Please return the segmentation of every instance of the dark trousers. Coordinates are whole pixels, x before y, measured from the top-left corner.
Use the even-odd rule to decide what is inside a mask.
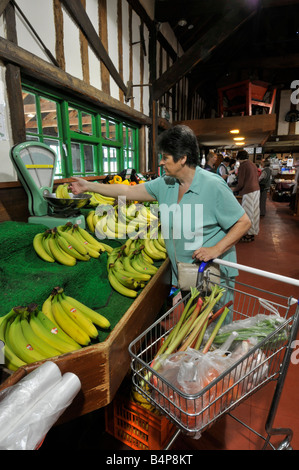
[[[260,191],[260,216],[265,216],[266,212],[266,203],[267,199],[268,189],[264,189]]]

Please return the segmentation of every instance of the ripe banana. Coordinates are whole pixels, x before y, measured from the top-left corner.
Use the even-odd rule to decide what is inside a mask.
[[[94,310],[90,308],[84,304],[73,298],[64,294],[63,293],[63,297],[75,308],[81,311],[86,317],[90,319],[91,322],[98,326],[102,328],[107,329],[110,327],[110,323],[108,319]]]
[[[155,248],[159,251],[161,251],[165,253],[167,253],[166,248],[160,244],[160,243],[159,239],[153,238],[152,241],[153,239],[153,244]]]
[[[140,282],[135,280],[133,276],[127,276],[122,273],[118,270],[114,268],[112,268],[112,271],[117,280],[126,287],[130,289],[136,289],[140,286]]]
[[[155,274],[157,269],[155,266],[145,264],[142,258],[141,258],[139,262],[139,255],[134,255],[131,260],[131,264],[134,269],[138,272],[147,274],[150,276]]]
[[[8,337],[8,325],[11,320],[16,314],[13,308],[10,312],[3,317],[0,318],[0,340],[2,340],[4,344],[3,352],[4,354],[4,358],[5,364],[7,368],[14,371],[23,366],[27,364],[19,358],[14,352],[9,342]]]
[[[78,226],[78,231],[82,238],[88,243],[92,245],[94,245],[95,249],[99,251],[105,251],[105,249],[102,243],[101,243],[97,240],[84,229],[82,227]]]
[[[49,255],[44,247],[43,242],[44,235],[43,233],[39,233],[35,235],[33,241],[33,246],[35,251],[39,257],[45,261],[50,262],[55,262],[55,261],[54,257]]]
[[[90,260],[90,256],[88,254],[84,255],[83,255],[76,250],[72,245],[68,243],[66,239],[58,234],[57,238],[57,242],[62,250],[68,254],[76,259],[83,261],[87,261]]]
[[[82,330],[86,332],[89,337],[94,339],[98,337],[98,332],[96,328],[90,320],[78,309],[73,306],[62,294],[57,294],[57,302],[59,302],[62,307],[67,314]]]
[[[88,255],[93,258],[99,258],[99,257],[101,253],[94,245],[92,245],[84,239],[79,231],[79,227],[75,225],[74,225],[72,229],[71,230],[71,236],[72,236],[85,248]]]
[[[72,225],[71,224],[67,224],[64,226],[58,226],[57,228],[57,232],[67,240],[80,254],[85,255],[87,254],[87,251],[83,243],[76,238],[74,236],[68,229],[72,229]]]
[[[28,364],[46,359],[44,355],[37,351],[31,344],[27,342],[23,334],[21,326],[21,310],[16,316],[13,320],[8,329],[8,339],[13,350],[18,357]]]
[[[55,320],[62,329],[68,335],[74,340],[81,345],[85,346],[90,343],[90,338],[85,331],[82,330],[67,314],[64,310],[61,305],[57,300],[55,295],[52,303],[52,307],[53,313]]]
[[[155,260],[159,260],[166,259],[167,256],[165,252],[160,252],[155,248],[153,244],[152,239],[144,239],[144,249],[145,253],[153,259]]]
[[[54,357],[61,354],[59,350],[54,348],[44,341],[37,335],[35,333],[30,325],[28,321],[28,314],[23,314],[21,317],[21,326],[23,334],[28,344],[29,344],[37,351],[46,358]]]
[[[61,327],[54,323],[48,318],[39,310],[37,310],[30,315],[30,325],[35,333],[37,335],[51,346],[58,350],[62,353],[67,353],[72,351],[81,349],[81,346],[63,331]]]
[[[55,321],[52,310],[52,297],[53,299],[52,293],[44,302],[41,309],[45,316],[46,315],[55,325]]]
[[[108,272],[108,279],[113,289],[122,295],[132,298],[133,298],[137,297],[137,293],[136,290],[130,289],[121,284],[117,279],[111,269]]]
[[[87,226],[90,231],[90,232],[94,233],[95,231],[95,226],[93,220],[94,220],[95,210],[91,210],[86,217],[86,222]]]
[[[70,197],[70,195],[68,191],[68,183],[64,183],[57,186],[55,193],[57,198],[69,199]]]
[[[61,264],[71,267],[75,265],[77,261],[74,257],[69,255],[64,251],[60,248],[60,246],[57,241],[56,233],[53,230],[53,232],[50,239],[49,240],[49,246],[53,255],[55,259],[55,260]]]

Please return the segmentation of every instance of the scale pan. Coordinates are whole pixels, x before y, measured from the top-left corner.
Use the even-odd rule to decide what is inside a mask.
[[[44,195],[45,200],[52,206],[56,208],[63,209],[67,208],[72,209],[79,209],[87,205],[88,204],[91,197],[91,195],[86,194],[82,193],[77,195],[75,195],[71,193],[69,194],[70,198],[57,198],[55,193],[50,193],[52,194]]]

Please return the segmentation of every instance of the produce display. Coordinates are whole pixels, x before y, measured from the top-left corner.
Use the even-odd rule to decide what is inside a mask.
[[[70,194],[68,189],[69,185],[68,183],[63,183],[65,184],[59,184],[56,188],[55,192],[56,198],[61,199],[66,199],[70,198]]]
[[[107,318],[86,306],[75,299],[66,295],[63,288],[57,287],[44,302],[41,309],[34,303],[27,306],[21,306],[15,307],[0,319],[0,339],[5,343],[5,365],[12,370],[16,370],[20,367],[30,363],[61,355],[82,348],[98,338],[98,331],[96,327],[107,329],[111,326]]]
[[[108,257],[107,267],[108,273],[108,278],[111,285],[116,291],[125,296],[135,298],[137,294],[138,289],[143,288],[153,275],[157,272],[158,268],[154,265],[154,261],[162,260],[166,259],[166,249],[160,232],[159,237],[155,239],[148,238],[144,239],[128,239],[120,248],[114,248]]]
[[[39,257],[48,262],[56,262],[68,266],[74,266],[79,261],[87,261],[91,258],[98,258],[103,251],[111,251],[111,247],[107,244],[101,243],[92,236],[89,232],[78,225],[69,222],[64,225],[59,226],[52,229],[48,229],[44,232],[36,235],[33,240],[33,246]]]

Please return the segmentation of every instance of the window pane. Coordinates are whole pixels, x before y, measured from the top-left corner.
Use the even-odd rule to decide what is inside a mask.
[[[102,137],[106,138],[107,137],[106,124],[106,120],[105,118],[101,118],[101,133]]]
[[[57,174],[61,175],[62,173],[62,168],[61,155],[59,142],[54,140],[49,139],[45,139],[44,142],[47,145],[53,150],[54,150],[57,156],[56,167],[55,174]]]
[[[86,113],[82,113],[82,131],[83,131],[88,134],[92,135],[93,134],[92,123],[92,117],[90,114]]]
[[[117,133],[116,135],[117,128],[115,122],[111,121],[109,121],[109,133],[108,138],[113,140],[117,140]]]
[[[128,128],[128,142],[127,144],[128,148],[133,148],[133,133],[132,129]]]
[[[103,147],[103,171],[105,174],[109,173],[109,167],[108,150],[110,150],[106,147]]]
[[[94,168],[93,148],[93,146],[91,145],[84,145],[83,149],[84,153],[84,159],[85,171],[86,173],[90,173],[95,171]]]
[[[25,120],[26,132],[37,133],[38,133],[37,125],[36,108],[36,102],[35,95],[31,94],[32,93],[23,92],[23,101]]]
[[[69,120],[70,130],[75,131],[77,131],[79,128],[79,123],[78,112],[76,109],[69,107],[68,110],[69,116]]]
[[[72,160],[73,172],[76,173],[81,173],[81,168],[80,149],[80,145],[75,143],[72,143],[71,146],[72,156]]]
[[[57,114],[56,103],[46,99],[42,98],[40,100],[41,113],[42,123],[43,134],[46,135],[58,137],[57,117]]]
[[[115,148],[110,148],[110,172],[113,173],[117,173],[118,169],[117,168],[117,152]]]

